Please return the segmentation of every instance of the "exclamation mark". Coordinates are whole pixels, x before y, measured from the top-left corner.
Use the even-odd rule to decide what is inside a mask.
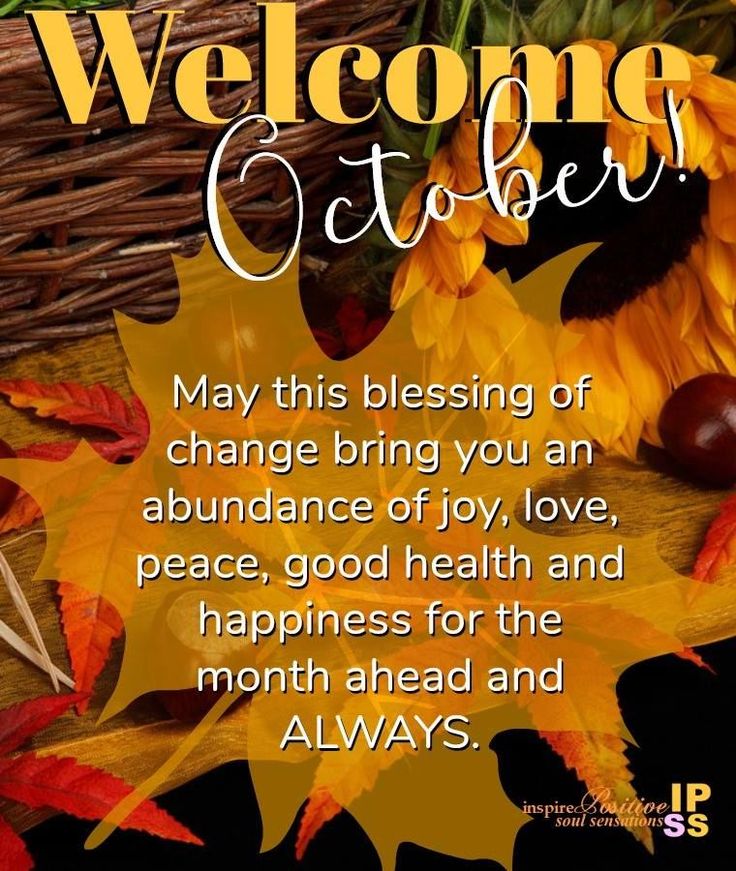
[[[681,123],[675,102],[674,95],[672,89],[666,89],[666,107],[667,121],[673,144],[673,158],[678,168],[682,169],[684,165],[684,138]],[[678,175],[679,182],[685,182],[688,176],[683,172]]]

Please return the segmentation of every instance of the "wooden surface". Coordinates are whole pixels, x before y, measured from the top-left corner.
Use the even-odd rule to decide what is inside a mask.
[[[90,711],[82,718],[71,713],[38,735],[28,747],[76,757],[81,761],[92,763],[125,777],[134,784],[142,782],[167,760],[192,728],[171,720],[156,698],[141,699],[124,713],[97,727],[96,722],[101,700],[111,695],[123,642],[119,641],[98,684]],[[88,384],[101,381],[129,396],[124,355],[115,336],[106,335],[78,342],[68,343],[0,364],[0,378],[30,377],[42,381],[76,380]],[[18,535],[12,533],[0,538],[0,543],[37,618],[52,660],[67,674],[71,674],[56,607],[53,583],[31,581],[43,553],[44,534],[34,534],[16,541]],[[242,715],[226,717],[197,751],[188,757],[165,785],[169,789],[227,761],[244,756],[245,740]],[[0,642],[0,707],[53,691],[48,677]],[[68,437],[69,428],[35,418],[0,401],[0,436],[16,447],[36,441]],[[28,634],[3,588],[0,592],[0,617],[27,640]],[[25,810],[18,805],[2,806],[2,813],[22,829],[37,822],[44,814]],[[43,530],[40,522],[33,529]]]
[[[137,783],[142,781],[170,756],[190,728],[169,720],[156,698],[137,701],[128,711],[98,727],[95,716],[99,701],[84,718],[70,714],[35,738],[33,746],[98,764]],[[660,530],[663,555],[676,569],[687,573],[723,493],[703,491],[654,472],[648,467],[604,459],[595,473],[634,495],[626,515],[645,529]],[[128,395],[124,356],[115,336],[106,335],[31,354],[0,365],[1,378],[31,377],[43,381],[75,380],[89,384],[100,380]],[[54,584],[30,582],[44,547],[44,534],[34,534],[17,541],[12,533],[0,542],[25,591],[41,627],[53,661],[68,673],[69,668],[54,599]],[[235,713],[218,725],[216,733],[179,767],[167,784],[168,788],[225,761],[244,757],[245,741],[241,714]],[[0,706],[52,691],[47,677],[4,646],[1,650]],[[17,448],[31,442],[61,437],[66,429],[0,403],[0,435]],[[682,625],[682,640],[689,644],[702,644],[736,634],[736,613],[727,611]],[[112,689],[121,648],[119,644],[97,687],[96,699],[106,698]],[[0,616],[22,635],[28,637],[6,594],[0,590]],[[39,820],[38,814],[22,812],[15,807],[8,812],[15,825],[27,826]]]

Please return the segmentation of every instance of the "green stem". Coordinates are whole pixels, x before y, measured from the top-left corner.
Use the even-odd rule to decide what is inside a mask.
[[[658,25],[650,34],[652,42],[660,41],[664,39],[666,34],[675,26],[686,13],[692,4],[692,0],[687,0],[682,6],[675,10],[661,22]]]
[[[461,53],[466,34],[467,26],[470,12],[475,0],[463,0],[459,13],[454,32],[449,47],[457,53]],[[440,139],[442,128],[442,123],[436,123],[430,128],[425,145],[423,155],[427,160],[431,160],[435,153]]]
[[[706,5],[692,9],[679,17],[679,21],[690,20],[705,17],[728,14],[736,11],[731,0],[718,0]]]
[[[714,16],[732,14],[736,8],[730,0],[717,0],[704,6],[692,7],[693,0],[688,0],[683,6],[677,9],[659,25],[652,35],[652,41],[657,41],[665,39],[670,30],[679,23]]]

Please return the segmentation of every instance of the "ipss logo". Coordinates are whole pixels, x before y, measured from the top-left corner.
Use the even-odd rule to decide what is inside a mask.
[[[698,805],[707,801],[711,795],[711,788],[706,784],[688,784],[672,784],[671,812],[664,819],[665,827],[664,834],[671,838],[678,838],[686,834],[691,837],[699,838],[705,836],[709,830],[707,815],[698,809]]]

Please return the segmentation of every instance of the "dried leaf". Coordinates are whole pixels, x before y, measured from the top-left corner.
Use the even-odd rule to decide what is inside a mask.
[[[49,696],[30,700],[13,705],[0,711],[0,755],[4,755],[17,749],[23,742],[48,725],[64,713],[73,705],[81,700],[84,696],[78,692],[73,694]]]
[[[540,732],[541,736],[563,760],[567,768],[575,773],[580,781],[591,790],[601,786],[610,788],[616,802],[623,803],[636,798],[636,792],[632,784],[633,777],[625,754],[626,744],[620,736],[587,731],[576,732]],[[618,815],[622,822],[649,851],[653,852],[653,840],[651,832],[648,827],[636,825],[632,827],[629,822],[630,818],[641,816],[638,812],[633,811],[626,816]]]
[[[141,402],[135,397],[129,404],[114,390],[103,384],[96,384],[89,387],[72,382],[64,382],[57,384],[41,384],[32,380],[0,380],[0,392],[8,397],[12,405],[19,408],[33,408],[39,417],[50,417],[75,425],[103,428],[123,438],[136,437],[146,439],[149,432],[148,420]]]
[[[713,583],[722,570],[736,562],[736,495],[732,495],[722,503],[719,513],[709,528],[702,548],[697,557],[692,574],[694,579],[707,583]]]
[[[0,796],[19,802],[31,808],[47,807],[70,814],[82,819],[100,820],[133,791],[133,787],[117,777],[94,767],[79,764],[75,759],[50,756],[40,757],[31,751],[16,757],[0,760]],[[136,829],[168,839],[201,845],[202,841],[151,800],[145,800],[120,824],[121,828]]]
[[[4,818],[0,815],[0,871],[29,871],[34,865],[32,858],[28,852],[22,839],[11,827]]]
[[[93,690],[95,682],[107,660],[112,642],[121,634],[123,627],[122,621],[116,610],[103,598],[82,587],[62,582],[58,587],[62,623],[77,690],[87,694]],[[84,713],[89,703],[89,698],[85,695],[77,705],[77,709],[80,714]]]
[[[712,674],[716,674],[715,669],[710,664],[705,661],[701,655],[697,653],[694,649],[687,647],[680,651],[675,654],[682,660],[690,662],[700,668],[702,668],[708,671]]]
[[[610,788],[617,803],[626,802],[636,798],[636,792],[632,784],[633,777],[625,753],[626,745],[623,739],[618,736],[587,731],[578,732],[540,732],[541,736],[564,761],[567,768],[575,772],[579,780],[586,784],[590,790],[601,786]],[[622,823],[642,842],[649,852],[653,852],[653,840],[651,832],[648,827],[628,824],[631,817],[644,817],[640,813],[633,811],[625,816],[617,814]]]
[[[41,518],[42,514],[41,510],[37,503],[24,491],[20,490],[10,508],[0,519],[0,534],[16,531],[29,527],[37,520]]]
[[[615,786],[623,791],[632,779],[625,754],[626,744],[620,737],[607,734],[584,732],[540,732],[541,736],[563,760],[568,769],[575,772],[579,780],[591,787],[598,786]]]

